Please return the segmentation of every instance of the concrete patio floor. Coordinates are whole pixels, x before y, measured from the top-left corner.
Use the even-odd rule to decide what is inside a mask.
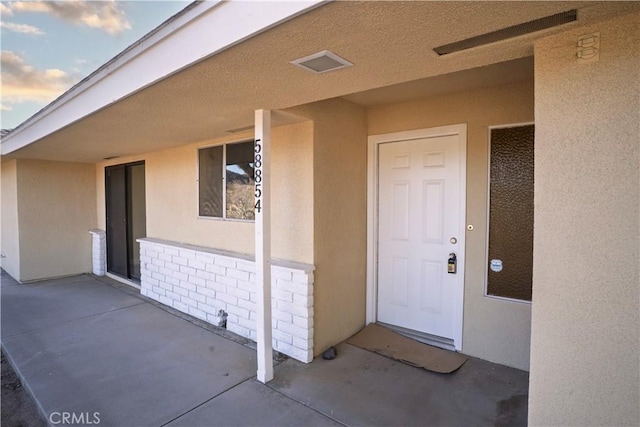
[[[528,373],[472,358],[456,372],[449,375],[437,374],[407,365],[344,343],[338,345],[338,357],[331,361],[317,359],[307,365],[288,358],[277,363],[274,380],[265,386],[255,380],[256,355],[251,342],[158,304],[139,295],[135,289],[109,279],[85,275],[20,285],[2,271],[1,307],[2,347],[46,419],[55,413],[83,414],[89,422],[97,412],[102,426],[284,426],[347,425],[442,426],[526,425],[528,382]]]

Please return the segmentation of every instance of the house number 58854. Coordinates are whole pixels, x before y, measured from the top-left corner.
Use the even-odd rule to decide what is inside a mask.
[[[254,165],[255,197],[255,203],[254,207],[256,212],[259,213],[261,212],[262,204],[261,205],[262,197],[262,143],[261,139],[256,139],[254,145]]]

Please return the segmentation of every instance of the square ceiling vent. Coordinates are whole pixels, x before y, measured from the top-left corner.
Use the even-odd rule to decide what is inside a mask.
[[[334,71],[353,66],[352,63],[327,50],[324,50],[308,56],[292,61],[290,63],[318,74]]]

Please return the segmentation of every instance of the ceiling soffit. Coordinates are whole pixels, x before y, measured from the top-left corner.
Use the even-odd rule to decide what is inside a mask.
[[[228,135],[228,130],[251,125],[255,109],[282,109],[330,98],[351,95],[354,102],[359,102],[357,93],[532,56],[532,43],[539,34],[532,34],[440,57],[431,49],[438,46],[587,5],[583,15],[590,19],[627,10],[630,6],[622,4],[601,5],[588,2],[518,2],[517,7],[511,2],[417,2],[334,2],[318,8],[202,61],[164,80],[65,128],[18,152],[17,156],[85,161],[96,161],[109,156],[135,154]],[[315,75],[288,62],[328,49],[355,65],[335,72]],[[361,103],[381,102],[361,99]],[[545,34],[558,30],[546,30]]]

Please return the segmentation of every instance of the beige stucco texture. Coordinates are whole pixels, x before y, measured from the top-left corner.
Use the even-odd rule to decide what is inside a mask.
[[[198,148],[225,143],[252,140],[254,135],[247,133],[128,158],[120,158],[97,164],[96,170],[98,217],[98,227],[104,230],[106,226],[105,214],[104,171],[105,166],[144,160],[146,175],[146,198],[147,236],[151,237],[245,254],[254,254],[254,222],[248,221],[228,220],[198,217]],[[272,128],[272,157],[271,170],[272,200],[272,256],[277,259],[313,264],[313,122],[305,122]]]
[[[20,278],[19,227],[17,206],[17,160],[0,162],[0,218],[1,222],[0,227],[0,264],[3,269],[14,278]]]
[[[96,218],[94,174],[94,166],[89,164],[32,160],[18,160],[2,163],[2,205],[3,209],[2,228],[2,254],[7,256],[1,265],[8,273],[21,282],[25,282],[54,277],[85,273],[91,271],[91,241],[87,231],[95,227]]]
[[[596,25],[577,29],[539,41],[535,49],[536,145],[534,269],[531,370],[529,413],[529,425],[640,425],[640,379],[639,234],[640,94],[640,15],[636,14]],[[601,41],[599,62],[578,63],[575,50],[577,36],[600,31]]]
[[[365,324],[366,248],[366,148],[367,134],[365,109],[345,100],[335,99],[291,109],[295,114],[312,119],[314,124],[313,146],[314,196],[313,202],[314,232],[313,238],[315,274],[314,289],[314,350],[316,355],[357,332]]]
[[[488,149],[489,127],[532,122],[534,105],[532,81],[516,83],[412,101],[373,107],[368,110],[368,128],[371,135],[380,134],[463,123],[467,123],[467,224],[474,225],[474,230],[466,232],[466,252],[463,332],[462,351],[467,354],[524,370],[529,369],[529,353],[531,304],[498,299],[485,296],[487,229]]]

